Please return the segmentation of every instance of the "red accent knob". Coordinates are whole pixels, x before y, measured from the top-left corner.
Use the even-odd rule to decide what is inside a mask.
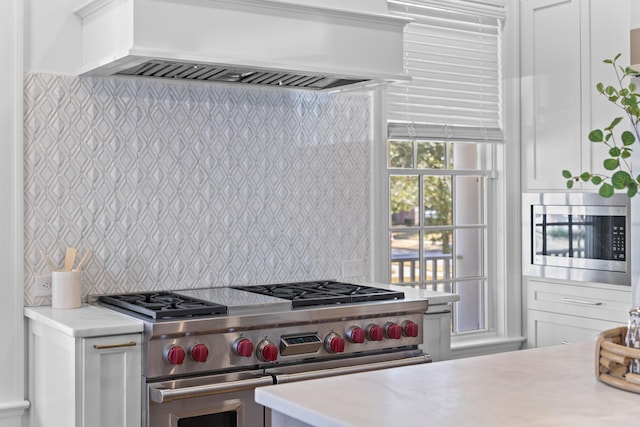
[[[384,327],[385,331],[387,337],[391,339],[400,339],[402,335],[402,330],[401,326],[397,324],[392,322],[388,322]]]
[[[178,346],[171,346],[167,351],[166,358],[169,363],[176,365],[181,365],[184,361],[186,353],[182,347]]]
[[[233,345],[233,349],[236,354],[242,357],[251,357],[253,353],[254,348],[253,344],[250,340],[245,338],[242,338],[235,341]]]
[[[377,325],[373,324],[367,326],[366,330],[368,339],[371,341],[382,341],[384,336],[384,332],[383,328]]]
[[[204,363],[207,359],[209,354],[209,351],[206,345],[202,344],[195,344],[191,349],[190,351],[192,359],[198,362]]]
[[[366,336],[365,330],[361,328],[356,326],[352,326],[347,329],[345,334],[346,334],[347,339],[348,339],[353,343],[358,343],[356,344],[364,343],[365,341],[365,334]]]
[[[272,343],[264,339],[258,346],[257,355],[260,360],[267,362],[272,362],[277,360],[278,356],[278,348]]]
[[[340,353],[344,351],[345,347],[345,339],[341,336],[337,334],[332,332],[325,338],[325,348],[328,352],[333,353]]]
[[[412,321],[405,321],[402,326],[403,332],[405,336],[410,337],[417,337],[419,334],[419,328],[418,324]]]

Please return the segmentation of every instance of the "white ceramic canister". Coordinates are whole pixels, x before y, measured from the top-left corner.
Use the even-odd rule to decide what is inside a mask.
[[[82,293],[81,284],[81,277],[82,271],[52,271],[52,308],[57,309],[68,309],[79,308],[81,305],[81,297]]]

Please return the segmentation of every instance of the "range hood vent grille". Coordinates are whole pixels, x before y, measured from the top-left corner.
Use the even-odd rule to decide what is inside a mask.
[[[285,72],[259,70],[246,67],[230,67],[219,65],[201,64],[156,60],[150,60],[136,66],[117,72],[117,75],[178,79],[213,82],[236,83],[267,86],[288,87],[300,89],[319,90],[331,89],[370,81],[370,79],[343,78],[323,75],[310,75]]]

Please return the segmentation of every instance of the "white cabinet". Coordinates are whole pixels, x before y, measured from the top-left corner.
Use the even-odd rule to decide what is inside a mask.
[[[561,173],[564,168],[574,173],[602,170],[601,161],[606,146],[589,143],[587,136],[592,129],[605,127],[620,113],[595,91],[597,82],[612,84],[616,81],[613,69],[602,61],[623,53],[620,64],[629,64],[630,0],[522,0],[521,5],[521,89],[523,165],[523,191],[554,190],[566,189]],[[576,183],[575,190],[595,189],[589,184]]]
[[[423,343],[420,347],[423,351],[431,356],[433,362],[450,359],[451,347],[451,336],[452,322],[451,303],[446,304],[430,305],[424,317],[423,339]]]
[[[561,283],[530,278],[525,280],[527,291],[527,346],[531,348],[566,343],[593,340],[604,330],[626,324],[631,301],[631,291],[629,287],[609,285],[586,284],[571,282]]]
[[[31,405],[29,413],[29,427],[137,427],[141,425],[142,386],[141,363],[141,333],[124,333],[128,328],[121,328],[111,335],[100,335],[111,332],[107,328],[93,327],[89,334],[68,327],[63,319],[60,323],[55,319],[56,313],[71,318],[75,313],[81,323],[89,307],[77,310],[64,310],[57,313],[49,308],[52,317],[44,319],[27,314],[28,344],[28,394]],[[38,308],[32,307],[24,311],[34,313]]]

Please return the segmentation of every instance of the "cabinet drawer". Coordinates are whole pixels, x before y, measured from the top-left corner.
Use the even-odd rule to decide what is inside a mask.
[[[627,323],[629,309],[631,305],[631,292],[629,288],[622,288],[618,290],[599,288],[595,287],[529,280],[527,290],[527,308],[531,310],[537,310],[570,315],[621,323]]]
[[[594,341],[595,347],[595,340],[602,331],[616,327],[621,326],[619,323],[560,314],[529,310],[528,317],[527,345],[529,348],[571,343],[575,342]]]

